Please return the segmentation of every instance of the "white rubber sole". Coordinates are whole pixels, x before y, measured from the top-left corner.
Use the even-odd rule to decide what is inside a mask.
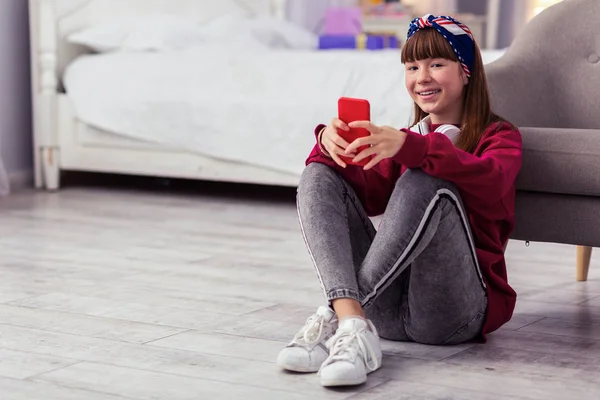
[[[317,369],[312,369],[308,367],[296,366],[283,363],[277,363],[277,366],[282,369],[294,372],[311,373],[317,373],[320,367],[315,368]]]
[[[366,376],[354,379],[328,379],[321,376],[321,385],[325,387],[346,386],[351,386],[360,385],[366,382],[368,374],[372,373],[381,368],[382,363],[382,359],[379,357],[378,362],[379,367],[376,368],[375,371],[368,371]]]
[[[363,378],[361,378],[353,380],[342,380],[338,379],[332,380],[321,379],[321,385],[325,387],[349,386],[354,386],[363,384],[367,381],[367,377],[366,376]]]

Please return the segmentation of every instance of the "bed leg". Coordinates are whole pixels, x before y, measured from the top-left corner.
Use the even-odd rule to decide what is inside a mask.
[[[34,175],[34,187],[37,189],[41,189],[43,186],[43,176],[41,160],[41,152],[39,148],[35,145],[33,153]],[[34,139],[35,142],[35,136]]]
[[[60,185],[60,172],[58,164],[58,155],[59,149],[56,147],[45,147],[41,149],[41,155],[42,173],[44,184],[44,189],[51,191],[58,190]]]

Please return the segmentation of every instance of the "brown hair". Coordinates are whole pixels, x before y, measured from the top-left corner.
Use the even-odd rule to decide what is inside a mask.
[[[470,77],[463,95],[463,106],[461,120],[461,133],[455,147],[472,153],[475,149],[486,128],[492,123],[503,121],[503,119],[491,111],[490,99],[481,54],[478,46],[475,41],[475,58]],[[418,31],[406,42],[402,49],[401,58],[402,64],[430,58],[442,58],[458,62],[457,57],[448,41],[438,32],[430,27]],[[411,125],[416,124],[428,115],[415,103],[414,108],[414,120]]]

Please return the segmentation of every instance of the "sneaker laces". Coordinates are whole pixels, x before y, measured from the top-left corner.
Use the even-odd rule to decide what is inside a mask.
[[[304,345],[315,345],[320,341],[324,328],[326,322],[324,316],[315,314],[308,318],[305,324],[301,329],[294,337],[291,344]]]
[[[339,332],[327,342],[329,348],[333,342],[333,347],[331,350],[330,355],[321,366],[322,368],[336,361],[344,361],[353,360],[360,354],[362,357],[368,370],[375,371],[378,367],[378,362],[377,355],[372,347],[369,343],[359,331],[345,331],[343,332]],[[370,357],[371,362],[368,361]]]

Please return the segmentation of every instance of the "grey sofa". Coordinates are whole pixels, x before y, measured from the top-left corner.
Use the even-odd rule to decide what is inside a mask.
[[[597,27],[600,17],[600,0],[564,0],[539,14],[524,27],[503,56],[486,67],[493,107],[496,112],[519,127],[523,136],[523,166],[517,181],[516,224],[513,239],[579,245],[577,253],[577,280],[586,280],[592,246],[600,247],[600,31]]]

